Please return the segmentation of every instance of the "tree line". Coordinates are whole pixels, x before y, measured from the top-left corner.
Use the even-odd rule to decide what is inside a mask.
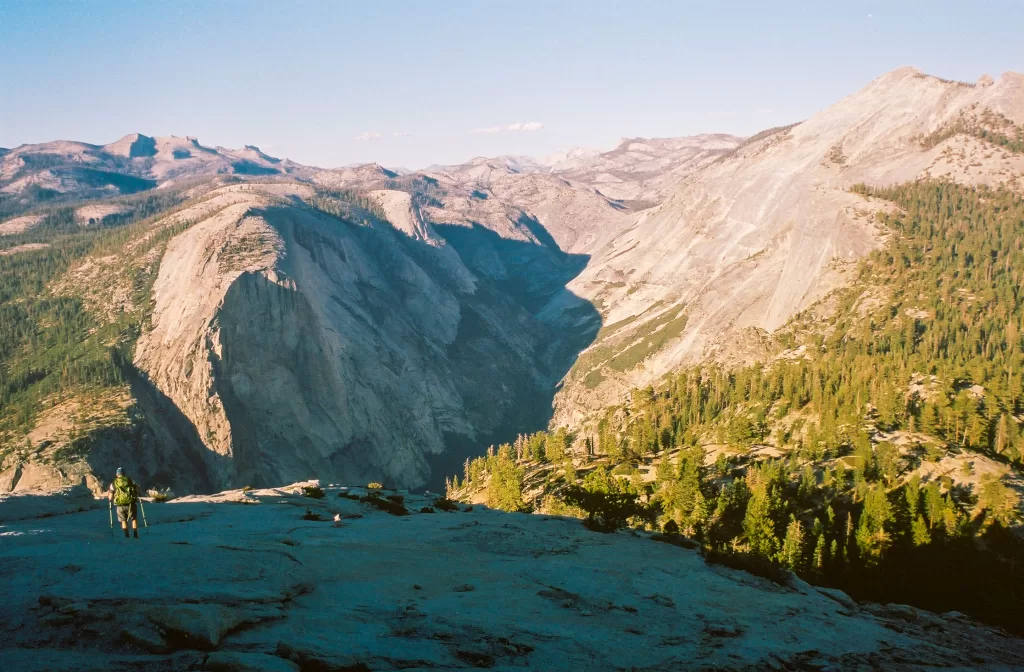
[[[733,369],[710,365],[678,370],[656,388],[636,389],[627,403],[606,410],[596,422],[572,435],[564,429],[525,436],[467,464],[461,479],[452,481],[453,493],[486,489],[488,504],[509,510],[540,509],[601,519],[601,507],[613,505],[611,528],[620,522],[691,537],[709,552],[753,556],[787,568],[816,583],[839,587],[860,598],[911,603],[937,610],[957,609],[1020,631],[1019,613],[1024,605],[1024,542],[1009,528],[1020,521],[1020,497],[1003,476],[1020,475],[1024,459],[1021,400],[1024,348],[1020,273],[1024,266],[1024,201],[1012,192],[931,181],[884,189],[858,186],[856,192],[894,202],[900,209],[878,216],[893,234],[885,247],[861,262],[856,282],[836,295],[838,308],[829,320],[800,314],[775,338],[778,356],[769,362]]]

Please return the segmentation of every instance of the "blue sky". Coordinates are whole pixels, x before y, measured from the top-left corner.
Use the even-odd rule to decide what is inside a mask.
[[[14,2],[0,0],[0,147],[64,138],[104,144],[135,130],[151,135],[196,135],[204,144],[236,147],[254,143],[272,154],[327,168],[365,160],[412,168],[498,154],[544,154],[573,146],[610,147],[621,137],[682,135],[717,131],[744,134],[803,119],[896,67],[909,64],[945,78],[974,80],[981,74],[1024,69],[1024,2],[754,2],[732,3],[556,1],[318,2]]]

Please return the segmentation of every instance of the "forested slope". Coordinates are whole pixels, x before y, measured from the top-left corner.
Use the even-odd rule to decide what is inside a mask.
[[[876,215],[888,230],[886,246],[863,260],[855,282],[799,315],[771,338],[773,356],[763,363],[731,370],[714,366],[686,368],[669,375],[658,386],[634,391],[628,404],[607,409],[600,421],[573,434],[562,430],[525,437],[469,464],[451,488],[457,495],[496,506],[582,514],[581,505],[601,524],[627,518],[630,524],[682,533],[729,561],[771,572],[771,565],[784,566],[815,582],[840,587],[857,597],[914,604],[937,610],[957,609],[1017,630],[1024,597],[1024,546],[1019,533],[1024,443],[1021,431],[1024,315],[1020,286],[1024,257],[1024,201],[1017,193],[938,182],[920,182],[884,189],[857,186],[855,192],[895,204]]]

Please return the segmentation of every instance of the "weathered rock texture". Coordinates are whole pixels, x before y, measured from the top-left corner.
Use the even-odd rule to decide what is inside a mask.
[[[858,604],[840,591],[814,588],[793,577],[783,584],[705,562],[699,552],[661,543],[644,534],[587,532],[579,520],[491,511],[479,506],[470,511],[419,513],[433,498],[403,494],[410,516],[391,516],[372,504],[339,497],[339,488],[326,488],[325,499],[311,499],[293,486],[276,490],[238,491],[145,506],[149,524],[138,541],[109,533],[102,509],[18,521],[37,496],[1,497],[4,601],[0,602],[0,668],[12,670],[150,669],[269,670],[441,669],[492,667],[503,669],[916,669],[932,668],[996,670],[1017,668],[1024,654],[1023,641],[954,613],[936,614],[903,605]],[[358,498],[368,493],[355,487],[344,494]]]
[[[211,481],[220,485],[270,484],[312,475],[361,481],[378,480],[410,486],[424,484],[431,473],[430,459],[444,452],[450,434],[472,439],[489,433],[536,404],[530,401],[552,387],[561,372],[549,370],[544,355],[546,328],[513,299],[477,282],[448,243],[423,221],[406,193],[387,191],[370,192],[391,221],[380,220],[366,210],[343,221],[302,204],[313,192],[302,186],[255,185],[221,189],[206,202],[173,216],[198,221],[168,244],[154,287],[153,328],[139,339],[135,364],[187,417],[210,452]]]
[[[975,139],[955,131],[958,120],[998,119],[1019,126],[1024,118],[1024,75],[1008,73],[994,83],[966,84],[941,80],[904,67],[879,78],[860,91],[802,123],[755,136],[731,153],[687,177],[662,204],[638,214],[629,228],[595,252],[586,269],[569,284],[564,302],[553,302],[545,316],[556,321],[558,312],[586,300],[600,305],[606,332],[583,355],[557,398],[557,421],[568,422],[619,398],[631,387],[648,384],[679,365],[733,352],[742,332],[754,328],[771,331],[846,281],[855,261],[880,245],[883,237],[871,214],[882,207],[848,191],[854,184],[889,185],[929,177],[1022,188],[1022,158],[989,144],[982,150]],[[635,356],[613,362],[613,358],[632,349]]]

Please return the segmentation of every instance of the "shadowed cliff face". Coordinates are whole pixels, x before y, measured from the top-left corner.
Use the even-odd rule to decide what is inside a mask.
[[[217,480],[260,486],[289,480],[293,473],[332,473],[337,469],[361,478],[371,467],[345,444],[345,409],[337,407],[343,398],[319,328],[319,320],[306,297],[298,290],[272,282],[259,273],[244,273],[229,287],[216,318],[220,330],[221,356],[212,358],[213,378],[232,432],[231,469]]]
[[[130,362],[119,362],[129,386],[141,421],[126,427],[103,428],[90,435],[91,447],[86,459],[92,472],[105,480],[110,479],[118,467],[124,467],[134,480],[149,487],[170,488],[177,492],[206,492],[214,489],[218,480],[213,476],[229,468],[229,459],[207,448],[190,420],[141,372]]]
[[[523,223],[539,243],[535,244],[505,239],[483,226],[436,226],[437,232],[447,240],[478,279],[478,290],[462,311],[457,338],[448,348],[448,357],[463,375],[467,414],[480,431],[473,435],[447,435],[445,452],[431,459],[431,476],[426,487],[437,491],[444,487],[444,477],[461,472],[464,458],[479,455],[484,446],[512,441],[517,434],[545,429],[553,414],[552,401],[557,387],[580,351],[592,342],[601,326],[600,314],[591,303],[583,301],[574,321],[554,324],[538,319],[537,315],[553,297],[565,291],[565,285],[587,266],[589,255],[564,253],[538,221],[525,217]],[[522,337],[528,337],[533,355],[526,368],[502,353]],[[515,318],[509,334],[492,321],[494,306]]]
[[[156,283],[153,329],[140,340],[137,362],[190,420],[204,446],[224,459],[209,463],[208,482],[221,486],[262,485],[315,477],[341,482],[381,481],[394,486],[438,488],[468,455],[478,453],[483,445],[547,426],[556,385],[601,323],[595,309],[574,329],[556,328],[535,317],[540,308],[586,265],[586,256],[563,254],[535,220],[527,224],[538,242],[509,241],[481,226],[443,228],[440,237],[425,225],[426,239],[414,238],[367,213],[342,219],[294,202],[287,204],[235,191],[234,199],[170,243]]]

